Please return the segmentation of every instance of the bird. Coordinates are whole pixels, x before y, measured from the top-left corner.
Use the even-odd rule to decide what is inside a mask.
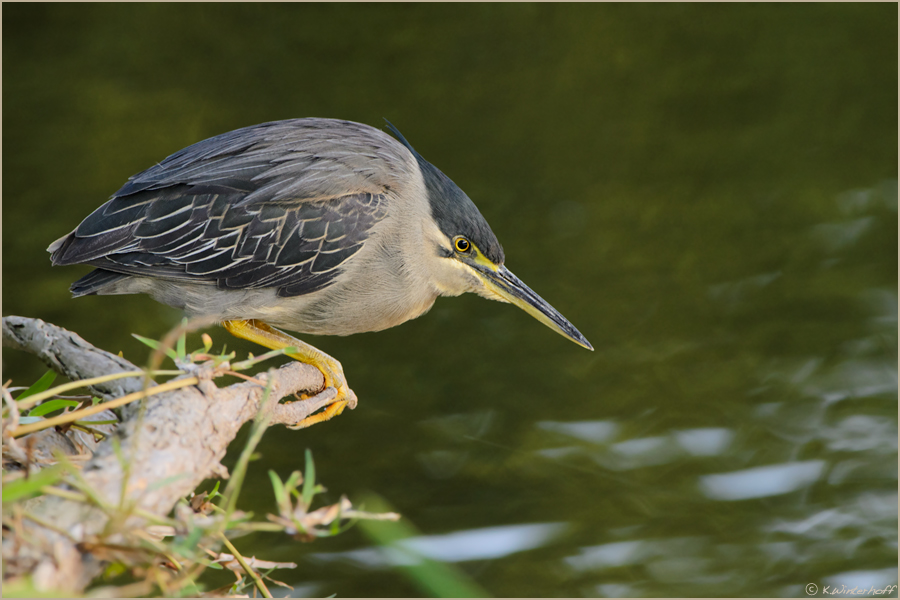
[[[593,351],[591,344],[569,321],[506,268],[504,249],[475,204],[449,177],[424,159],[390,122],[384,121],[394,137],[367,124],[328,118],[299,118],[262,123],[230,131],[190,145],[132,177],[104,204],[87,216],[73,231],[49,245],[52,265],[85,264],[95,269],[70,285],[72,297],[144,293],[191,316],[211,319],[236,336],[272,349],[287,349],[288,356],[318,368],[336,393],[330,405],[293,426],[300,429],[331,418],[357,403],[339,361],[281,329],[303,334],[340,336],[387,329],[426,313],[439,296],[455,296],[468,292],[516,306],[571,341]]]

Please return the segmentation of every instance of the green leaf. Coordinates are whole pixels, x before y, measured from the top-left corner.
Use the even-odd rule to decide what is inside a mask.
[[[316,484],[312,491],[311,497],[324,492],[327,491],[325,487],[320,484]],[[298,492],[295,487],[289,488],[290,492],[295,498],[299,499],[303,498],[301,492]]]
[[[170,348],[164,348],[160,342],[155,340],[138,335],[133,333],[132,336],[139,341],[143,343],[153,349],[158,350],[162,348],[166,355],[172,359],[173,361],[178,359],[178,354]]]
[[[103,573],[104,578],[108,579],[112,579],[119,576],[123,574],[127,571],[127,567],[123,563],[117,562],[113,562],[107,566]]]
[[[289,478],[284,484],[285,489],[293,491],[295,490],[298,484],[303,481],[303,475],[298,471],[294,471]]]
[[[425,596],[443,598],[463,598],[467,597],[484,598],[489,596],[488,592],[482,588],[461,569],[455,565],[434,560],[420,554],[413,548],[408,545],[402,544],[402,540],[422,535],[409,521],[379,521],[361,520],[358,524],[365,536],[382,548],[398,554],[404,558],[403,566],[397,567]],[[392,508],[384,499],[371,495],[365,501],[368,510],[379,512],[387,512]]]
[[[41,488],[48,485],[51,485],[60,479],[64,471],[61,466],[55,465],[44,469],[37,473],[31,475],[27,478],[19,479],[2,485],[2,501],[4,505],[41,494]]]
[[[53,370],[47,372],[39,378],[39,380],[33,384],[27,389],[17,396],[16,401],[21,400],[27,397],[44,391],[48,389],[56,379],[57,375]]]
[[[315,468],[311,451],[310,449],[306,449],[305,456],[305,472],[303,485],[302,498],[303,502],[306,507],[309,507],[316,492],[315,487]]]
[[[3,590],[4,597],[11,598],[67,598],[71,597],[72,592],[68,591],[62,591],[38,589],[34,583],[30,574],[24,577],[14,578],[11,577],[9,581],[4,581]]]
[[[285,495],[285,488],[283,484],[278,476],[273,470],[269,470],[268,472],[273,488],[276,500],[280,501]]]
[[[62,408],[79,406],[80,402],[73,400],[54,399],[43,403],[35,407],[28,412],[28,416],[34,417],[38,417],[46,415],[51,412],[62,409]]]
[[[179,358],[184,358],[186,355],[186,332],[183,332],[179,337],[176,344],[176,353]],[[182,327],[186,327],[188,323],[188,319],[186,317],[182,319]]]

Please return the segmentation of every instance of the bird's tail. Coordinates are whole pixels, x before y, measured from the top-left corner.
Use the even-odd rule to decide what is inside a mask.
[[[104,288],[129,276],[124,274],[114,272],[103,269],[96,269],[74,282],[69,288],[74,297],[96,294]]]

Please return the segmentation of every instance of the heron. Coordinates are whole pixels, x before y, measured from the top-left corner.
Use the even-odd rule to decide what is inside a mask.
[[[340,361],[281,330],[304,334],[341,336],[390,328],[428,312],[438,296],[455,296],[468,292],[515,305],[566,338],[592,351],[592,345],[569,321],[506,268],[504,249],[475,204],[450,178],[424,159],[392,124],[386,124],[395,137],[366,124],[326,118],[301,118],[263,123],[224,133],[188,146],[132,177],[104,204],[87,216],[73,231],[49,245],[53,265],[86,264],[95,269],[70,285],[73,296],[145,293],[164,304],[222,324],[231,334],[272,349],[289,349],[288,356],[318,368],[324,376],[324,389],[335,388],[334,400],[321,411],[295,424],[296,429],[326,420],[357,404]]]

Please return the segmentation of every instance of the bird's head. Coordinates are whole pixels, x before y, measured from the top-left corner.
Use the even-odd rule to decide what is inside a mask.
[[[443,295],[458,295],[465,292],[473,292],[487,298],[513,304],[563,336],[588,349],[594,350],[587,339],[561,314],[526,285],[504,265],[505,257],[502,247],[485,219],[470,198],[450,179],[416,152],[397,129],[388,123],[389,127],[399,140],[410,150],[417,161],[426,187],[431,216],[435,225],[432,243],[436,247],[425,252],[434,251],[440,260],[432,263],[438,266],[431,275]]]

